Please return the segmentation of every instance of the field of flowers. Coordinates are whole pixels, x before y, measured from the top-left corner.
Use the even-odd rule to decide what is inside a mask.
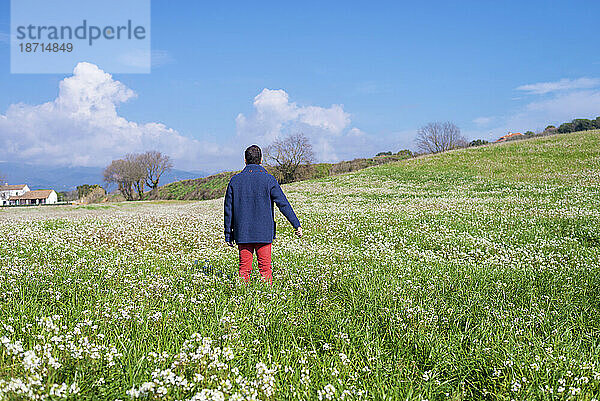
[[[88,206],[0,209],[0,399],[185,399],[189,400],[478,399],[600,399],[600,134],[593,131],[460,151],[372,168],[342,176],[292,184],[284,187],[304,227],[304,238],[295,238],[289,225],[278,215],[278,238],[273,248],[274,284],[271,288],[257,279],[249,286],[236,279],[237,252],[223,244],[222,199],[198,202],[146,202]]]

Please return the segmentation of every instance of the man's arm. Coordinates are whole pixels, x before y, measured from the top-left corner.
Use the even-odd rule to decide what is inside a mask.
[[[232,244],[232,223],[233,209],[232,188],[229,182],[226,192],[224,202],[224,228],[225,240],[228,244]]]
[[[274,201],[278,208],[290,223],[294,229],[298,230],[301,225],[290,204],[277,181],[276,181],[270,192],[271,198]]]

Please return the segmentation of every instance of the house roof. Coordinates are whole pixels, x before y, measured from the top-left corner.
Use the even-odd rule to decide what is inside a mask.
[[[499,138],[496,142],[498,142],[503,141],[515,136],[521,136],[524,134],[520,133],[509,133]]]
[[[53,191],[54,190],[33,190],[35,191],[30,191],[25,193],[25,194],[18,196],[12,196],[8,199],[10,200],[19,200],[23,199],[27,200],[34,199],[47,199]]]
[[[0,191],[19,190],[25,189],[24,188],[28,185],[24,184],[20,184],[16,185],[0,185]]]

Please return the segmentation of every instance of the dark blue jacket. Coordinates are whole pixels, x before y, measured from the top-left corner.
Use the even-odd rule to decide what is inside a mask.
[[[227,188],[224,203],[224,229],[226,242],[247,243],[272,243],[276,233],[273,204],[275,203],[294,228],[300,227],[300,223],[276,179],[261,166],[256,164],[248,164],[243,171],[232,177]]]

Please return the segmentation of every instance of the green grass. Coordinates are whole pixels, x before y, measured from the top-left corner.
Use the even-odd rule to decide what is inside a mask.
[[[508,142],[469,149],[463,149],[441,154],[403,161],[399,164],[414,172],[450,173],[504,180],[562,183],[585,183],[589,181],[596,184],[600,181],[600,130],[562,135],[556,135],[534,139]],[[389,171],[393,175],[398,163],[394,167],[388,166]],[[386,166],[380,170],[386,172]]]
[[[171,183],[158,188],[158,192],[148,194],[149,199],[177,200],[206,199],[213,199],[223,195],[228,182],[234,172],[225,172],[202,178],[180,181]]]
[[[182,200],[205,200],[218,198],[224,196],[229,179],[239,171],[229,172],[218,173],[207,177],[180,181],[175,182],[159,187],[157,191],[145,194],[145,199]],[[319,163],[313,164],[309,167],[302,165],[297,173],[298,181],[310,179],[316,179],[351,171],[355,171],[368,167],[392,162],[403,159],[408,156],[391,155],[367,159],[357,159],[350,161],[343,161],[336,164],[326,163]],[[273,170],[269,170],[272,172],[277,176]]]
[[[80,387],[73,399],[130,399],[145,384],[147,399],[188,399],[205,389],[266,399],[360,399],[500,399],[597,399],[600,392],[600,177],[598,132],[585,132],[457,151],[368,168],[355,173],[286,185],[284,189],[304,226],[305,237],[295,239],[289,225],[278,215],[278,241],[272,246],[275,283],[271,288],[257,279],[247,286],[236,281],[237,253],[222,242],[222,199],[199,202],[137,202],[136,206],[107,209],[39,208],[10,209],[2,215],[3,240],[0,249],[0,390],[11,380],[27,380],[37,373],[44,387],[29,382],[24,388],[46,395],[53,384]],[[194,260],[205,260],[224,277],[204,273]],[[5,395],[6,399],[20,399],[12,392]],[[203,337],[213,340],[199,348]],[[62,365],[53,367],[49,355]]]

